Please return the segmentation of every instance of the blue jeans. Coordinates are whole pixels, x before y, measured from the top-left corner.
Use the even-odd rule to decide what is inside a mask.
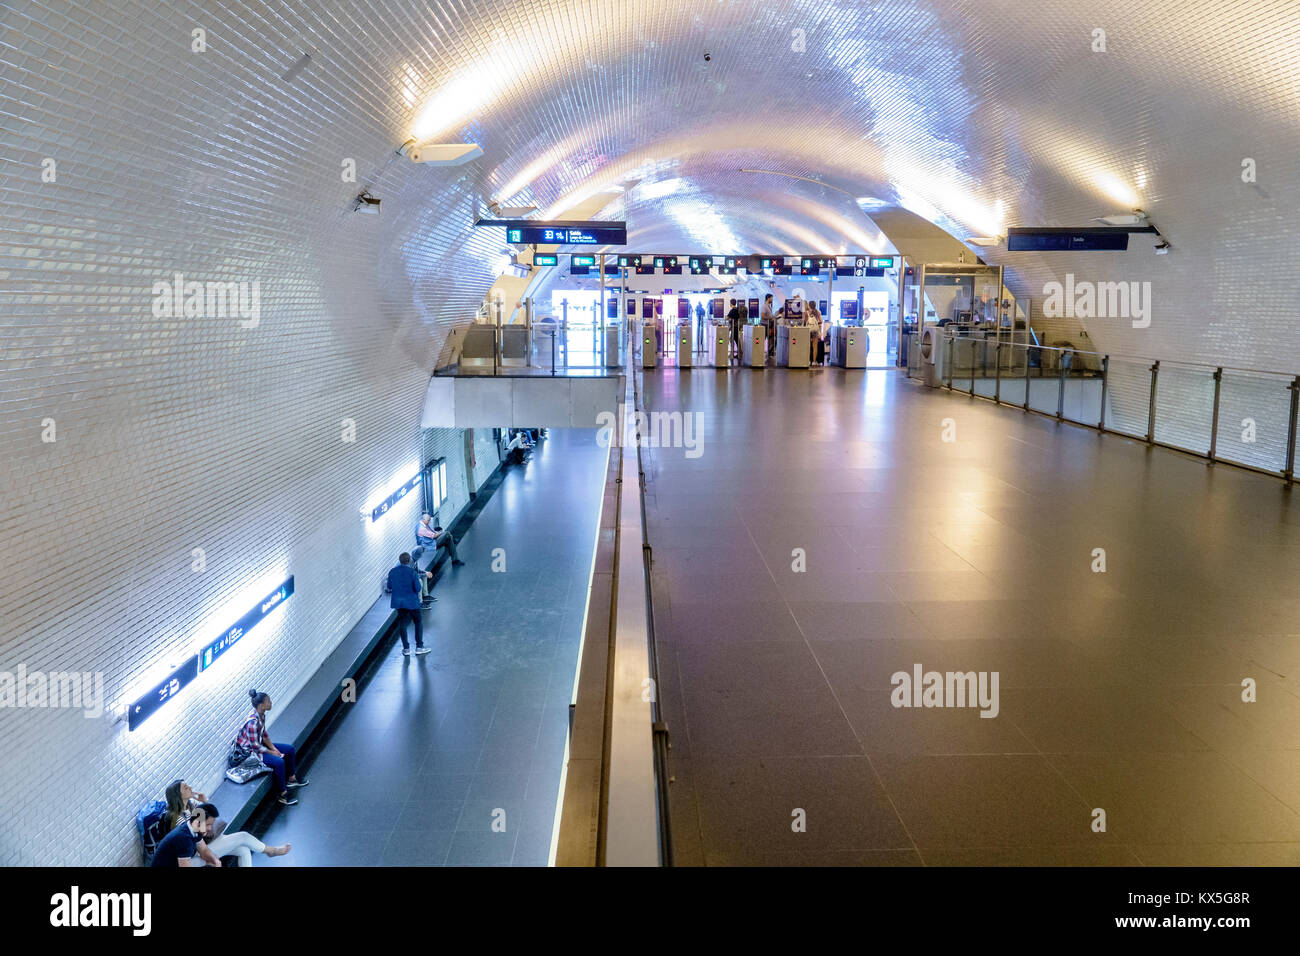
[[[291,745],[276,742],[275,747],[283,754],[283,758],[270,753],[262,753],[263,762],[272,769],[277,786],[276,795],[285,792],[287,777],[296,775],[295,766],[296,749]]]

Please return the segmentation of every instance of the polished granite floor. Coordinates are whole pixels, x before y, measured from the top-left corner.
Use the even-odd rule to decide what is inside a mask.
[[[672,832],[677,865],[796,864],[1295,865],[1300,861],[1300,509],[1281,481],[923,387],[894,371],[788,370],[648,370],[648,408],[699,416],[699,456],[683,448],[647,449],[648,501],[663,708],[672,736]],[[892,674],[923,671],[999,672],[999,714],[985,719],[970,707],[894,708]],[[1257,702],[1242,702],[1245,679],[1255,681]],[[1105,832],[1094,832],[1095,810],[1105,813]],[[944,442],[945,418],[957,440]],[[1102,548],[1106,571],[1093,571]]]
[[[525,466],[511,468],[458,547],[466,566],[445,568],[434,592],[438,600],[423,616],[429,656],[403,658],[395,641],[351,708],[333,724],[311,761],[298,806],[280,809],[260,837],[270,844],[293,843],[289,856],[257,860],[255,865],[547,865],[559,789],[570,702],[605,471],[606,451],[596,446],[595,431],[553,429]],[[493,550],[504,549],[505,572],[492,571]],[[504,812],[504,833],[492,828]]]

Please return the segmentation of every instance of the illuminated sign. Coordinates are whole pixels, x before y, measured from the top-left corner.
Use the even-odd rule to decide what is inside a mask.
[[[620,255],[618,264],[620,268],[635,268],[641,265],[641,255]]]
[[[871,257],[869,260],[869,268],[889,269],[894,267],[894,259],[891,255],[886,257]]]
[[[533,266],[554,266],[558,265],[558,256],[555,254],[541,253],[535,253],[533,257]]]
[[[626,241],[626,222],[570,222],[564,221],[546,222],[511,220],[480,220],[475,226],[506,226],[506,242],[515,244],[590,245],[624,245]]]
[[[294,593],[294,578],[291,576],[277,588],[265,597],[216,640],[205,647],[198,655],[198,668],[200,672],[205,671],[228,650],[232,647],[265,617]]]
[[[420,484],[421,474],[417,473],[414,477],[410,479],[400,488],[379,505],[371,510],[371,520],[376,521],[381,517],[411,491]]]
[[[596,263],[596,256],[573,255],[571,258],[571,265],[577,267],[593,267]]]
[[[690,256],[688,262],[691,274],[696,275],[706,274],[713,268],[713,260],[711,256]]]
[[[275,609],[286,601],[294,592],[294,579],[291,575],[278,587],[260,600],[233,625],[218,638],[177,668],[161,682],[130,705],[128,712],[128,728],[133,731],[204,671]]]
[[[653,261],[655,269],[669,269],[678,267],[678,256],[655,256]]]

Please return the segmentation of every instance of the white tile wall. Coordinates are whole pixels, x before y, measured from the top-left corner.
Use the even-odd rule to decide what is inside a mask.
[[[1092,322],[1091,339],[1104,351],[1297,370],[1292,235],[1300,206],[1296,105],[1300,92],[1300,8],[1291,0],[1231,0],[1189,8],[1183,0],[1065,4],[739,0],[702,6],[677,0],[484,0],[452,5],[396,0],[293,3],[244,0],[21,0],[0,6],[0,211],[0,666],[102,670],[114,701],[239,613],[251,594],[293,572],[299,594],[141,732],[60,712],[0,710],[0,863],[132,861],[131,811],[177,773],[210,787],[252,684],[286,701],[374,597],[377,572],[407,540],[417,497],[371,527],[356,510],[406,477],[420,460],[419,403],[447,327],[472,315],[492,279],[501,237],[467,228],[483,197],[561,211],[610,183],[630,186],[605,209],[632,222],[633,240],[727,252],[857,247],[876,235],[852,196],[928,202],[955,235],[978,234],[978,208],[1004,203],[1006,224],[1076,224],[1123,207],[1097,180],[1102,173],[1127,181],[1176,247],[1166,258],[1139,247],[1124,257],[1000,256],[1016,295],[1035,295],[1065,272],[1153,282],[1158,313],[1149,330]],[[252,329],[228,317],[155,317],[152,284],[179,271],[190,279],[261,283],[261,322]],[[418,167],[394,154],[432,93],[477,69],[430,121],[450,139],[480,142],[485,156],[459,168]],[[64,826],[67,805],[87,807],[98,842]],[[348,211],[363,186],[384,201],[379,218]],[[1108,29],[1110,53],[1089,52],[1091,30]],[[1240,182],[1242,157],[1258,160],[1258,183]],[[739,171],[772,168],[836,186]],[[356,420],[357,442],[340,441],[341,419]],[[281,78],[305,50],[312,61],[290,80]],[[206,550],[207,571],[189,570],[195,547]],[[45,418],[56,420],[57,441],[40,441]],[[191,51],[193,29],[206,30],[206,52]],[[41,181],[45,159],[55,162],[56,181]]]

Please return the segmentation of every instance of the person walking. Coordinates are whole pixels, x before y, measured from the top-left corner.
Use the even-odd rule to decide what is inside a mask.
[[[695,308],[695,313],[697,320],[697,351],[701,352],[705,350],[705,311],[703,305],[697,301]]]
[[[397,624],[402,644],[402,656],[410,656],[410,648],[407,638],[407,620],[414,621],[415,655],[428,654],[430,649],[424,646],[421,607],[421,587],[418,573],[413,566],[411,554],[404,552],[399,556],[399,564],[391,569],[388,576],[388,588],[390,592],[390,607],[397,610]]]

